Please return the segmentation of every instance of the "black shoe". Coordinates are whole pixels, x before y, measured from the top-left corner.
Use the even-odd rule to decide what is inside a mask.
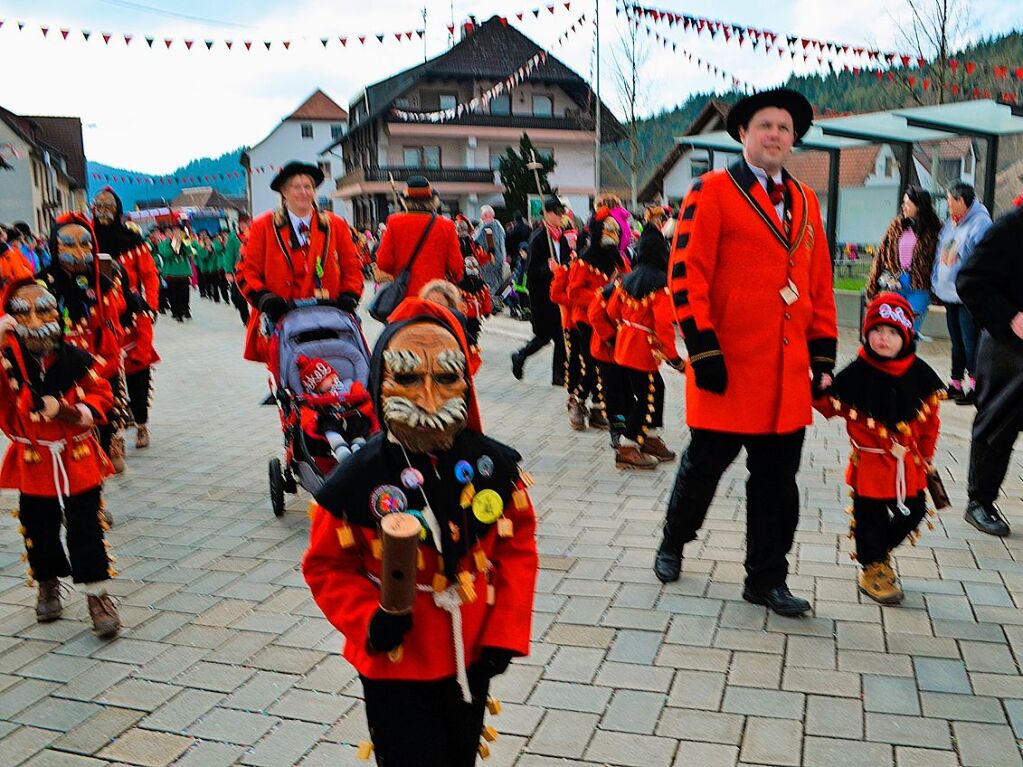
[[[749,587],[745,587],[742,596],[744,600],[753,604],[764,605],[779,615],[793,617],[802,615],[810,610],[811,606],[808,601],[793,595],[785,584],[762,592],[754,591]]]
[[[657,552],[654,565],[654,572],[657,578],[663,583],[670,583],[678,580],[680,576],[682,560],[682,555],[669,550],[662,549]]]
[[[512,373],[516,380],[520,380],[523,378],[525,357],[518,351],[512,353],[511,357],[512,369]]]
[[[976,399],[975,390],[972,389],[968,392],[959,392],[959,395],[954,398],[955,405],[975,405]]]
[[[984,533],[1001,537],[1009,536],[1010,528],[998,509],[992,504],[984,504],[978,501],[970,500],[964,515],[965,521]]]

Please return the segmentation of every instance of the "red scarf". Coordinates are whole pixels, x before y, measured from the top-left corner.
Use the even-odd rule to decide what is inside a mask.
[[[562,228],[553,226],[545,222],[545,225],[554,241],[557,242],[561,239],[563,232]]]
[[[887,374],[897,378],[902,377],[912,366],[915,361],[916,357],[914,352],[903,357],[890,359],[880,359],[868,352],[865,346],[861,346],[858,353],[859,357],[873,367]]]

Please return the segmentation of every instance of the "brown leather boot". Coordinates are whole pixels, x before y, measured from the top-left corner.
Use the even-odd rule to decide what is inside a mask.
[[[575,395],[570,395],[568,406],[569,423],[571,428],[577,431],[581,431],[586,429],[586,409],[584,404],[578,401]]]
[[[609,427],[609,423],[601,407],[597,406],[589,408],[589,426],[593,428],[602,429],[606,429]]]
[[[125,455],[125,444],[123,434],[116,434],[111,438],[110,452],[109,457],[116,473],[120,474],[124,472],[126,468]]]
[[[60,580],[55,578],[38,582],[38,594],[36,608],[37,622],[46,623],[57,620],[62,617],[62,605],[60,595]]]
[[[903,599],[903,592],[896,584],[891,581],[892,572],[885,563],[867,563],[860,572],[858,580],[859,590],[875,601],[882,604],[899,604]]]
[[[615,464],[617,468],[634,469],[643,469],[648,470],[656,468],[660,462],[651,455],[644,454],[638,447],[631,445],[621,445],[615,449]]]
[[[121,623],[117,609],[108,593],[101,596],[87,595],[87,600],[89,612],[93,625],[93,632],[96,637],[105,639],[114,637],[118,634],[121,627]]]
[[[659,436],[647,436],[644,441],[640,451],[647,455],[652,456],[661,462],[670,462],[676,459],[676,453],[670,450]]]
[[[136,449],[142,449],[147,448],[150,444],[150,433],[147,425],[143,424],[137,426],[136,433],[136,440],[135,445]]]

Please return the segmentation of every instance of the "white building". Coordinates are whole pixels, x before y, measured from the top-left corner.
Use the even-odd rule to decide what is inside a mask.
[[[76,117],[18,116],[0,106],[0,222],[9,225],[21,221],[27,223],[33,232],[47,234],[51,222],[58,214],[86,208],[86,162],[83,146],[81,121]]]
[[[242,154],[240,162],[247,172],[247,194],[249,210],[254,216],[279,205],[280,197],[268,187],[278,168],[293,160],[318,165],[324,172],[325,179],[317,191],[318,205],[324,209],[331,209],[336,176],[342,175],[344,171],[340,151],[330,154],[321,154],[323,147],[334,144],[345,135],[348,125],[348,113],[318,88],[314,93],[289,115],[261,141]]]

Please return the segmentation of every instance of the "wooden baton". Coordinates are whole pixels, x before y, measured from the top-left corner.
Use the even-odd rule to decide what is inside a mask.
[[[395,615],[403,615],[412,613],[416,596],[416,581],[420,524],[414,516],[404,513],[392,513],[384,516],[381,522],[382,553],[380,606],[385,612]],[[401,658],[401,646],[388,653],[392,662],[399,662]]]

